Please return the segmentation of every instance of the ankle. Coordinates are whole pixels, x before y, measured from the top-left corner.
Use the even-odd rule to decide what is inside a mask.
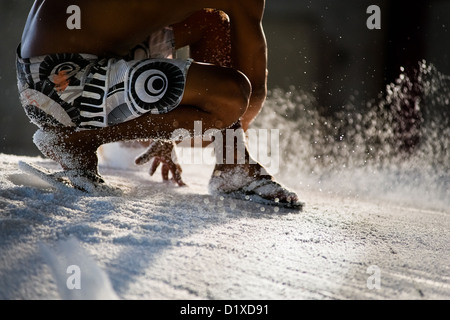
[[[65,171],[77,170],[81,172],[87,172],[98,175],[97,165],[98,167],[97,148],[94,143],[87,143],[82,139],[76,139],[72,136],[63,132],[45,131],[40,129],[33,135],[33,142],[42,153],[42,154],[60,164]]]
[[[240,175],[244,174],[247,176],[256,178],[262,175],[266,175],[266,172],[264,168],[258,163],[254,164],[250,164],[246,163],[248,164],[216,164],[213,174],[218,175],[216,174],[225,173],[234,173],[239,172]]]

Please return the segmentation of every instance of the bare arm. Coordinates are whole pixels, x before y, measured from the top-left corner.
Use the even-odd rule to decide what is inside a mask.
[[[229,13],[231,22],[232,50],[232,56],[234,67],[244,73],[249,79],[252,85],[252,94],[248,110],[241,120],[244,130],[248,129],[249,124],[259,112],[266,98],[267,90],[267,45],[265,36],[262,25],[262,20],[264,12],[265,0],[246,0],[244,1],[236,2]]]

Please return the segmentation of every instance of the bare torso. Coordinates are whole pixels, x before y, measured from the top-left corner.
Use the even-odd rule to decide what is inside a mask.
[[[177,10],[170,10],[165,8],[164,1],[158,1],[157,6],[155,1],[115,0],[104,1],[82,0],[37,0],[30,11],[21,42],[22,57],[26,58],[48,54],[65,52],[74,53],[87,53],[102,56],[121,56],[127,53],[133,46],[142,41],[152,32],[186,17],[186,13],[177,14]],[[70,5],[77,5],[80,9],[80,29],[69,29],[66,24],[71,15],[67,10]],[[171,15],[163,14],[155,14],[156,8],[158,12],[170,11]],[[188,13],[196,11],[192,9]]]

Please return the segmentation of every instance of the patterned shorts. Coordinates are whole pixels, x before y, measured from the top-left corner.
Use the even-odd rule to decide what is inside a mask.
[[[172,59],[174,51],[173,32],[169,27],[153,34],[142,44],[133,49],[128,56],[121,59],[100,59],[94,55],[82,54],[55,54],[27,59],[20,58],[20,45],[17,56],[17,69],[18,85],[21,102],[31,121],[40,127],[53,126],[73,127],[79,130],[95,129],[110,126],[128,121],[147,113],[160,114],[169,112],[179,105],[183,97],[188,69],[192,63],[191,59],[184,60]]]

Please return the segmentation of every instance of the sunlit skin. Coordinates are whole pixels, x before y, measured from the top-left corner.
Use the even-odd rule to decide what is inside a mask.
[[[262,24],[265,0],[192,0],[188,1],[116,0],[103,1],[93,0],[36,0],[31,10],[22,36],[21,52],[22,58],[60,53],[87,53],[103,57],[122,57],[150,34],[166,26],[173,26],[177,49],[189,45],[194,62],[188,72],[185,92],[180,106],[167,114],[145,115],[125,123],[93,130],[77,131],[71,128],[57,129],[58,143],[71,147],[69,152],[82,155],[84,170],[97,170],[98,161],[96,151],[100,145],[111,142],[140,139],[169,138],[175,129],[183,128],[193,132],[195,121],[202,121],[202,130],[233,128],[247,130],[265,102],[267,91],[267,46]],[[69,5],[77,5],[81,10],[81,29],[71,30],[65,25],[69,16],[66,11]],[[167,179],[167,172],[171,170],[178,183],[182,184],[180,168],[167,159],[160,158],[163,165],[163,176]],[[262,166],[246,164],[248,175],[258,176]],[[41,149],[47,155],[65,166],[64,161],[52,152]],[[226,170],[234,164],[221,165],[221,170]]]
[[[204,8],[216,8],[225,11],[231,22],[231,36],[232,48],[225,48],[231,52],[233,69],[195,63],[189,73],[185,95],[180,107],[169,115],[153,116],[149,119],[138,119],[139,125],[144,120],[160,124],[159,135],[164,131],[169,133],[176,129],[172,125],[176,118],[179,127],[189,129],[193,128],[194,120],[202,120],[206,129],[220,126],[224,127],[234,123],[236,119],[236,114],[241,114],[241,122],[244,129],[248,127],[261,108],[266,96],[266,71],[267,59],[266,42],[261,23],[264,9],[264,0],[240,1],[150,1],[139,0],[127,1],[116,0],[108,1],[106,8],[104,1],[80,0],[76,1],[52,0],[37,0],[30,12],[22,39],[22,49],[21,53],[24,58],[62,52],[95,54],[100,57],[122,56],[151,33],[167,25],[173,25],[177,46],[181,47],[189,44],[200,45],[207,30],[201,22],[205,14],[197,13]],[[128,122],[124,127],[111,130],[96,130],[95,134],[103,142],[120,139],[113,133],[120,132],[122,138],[137,136],[130,131],[134,124]],[[69,5],[78,5],[81,10],[81,30],[69,30],[66,25],[68,15],[66,11]],[[208,43],[219,50],[231,44],[221,42],[219,37],[214,44]],[[208,62],[213,59],[204,55],[199,62]],[[151,130],[143,138],[155,136]],[[92,132],[84,132],[77,135],[92,135]],[[230,104],[230,100],[239,100]]]

